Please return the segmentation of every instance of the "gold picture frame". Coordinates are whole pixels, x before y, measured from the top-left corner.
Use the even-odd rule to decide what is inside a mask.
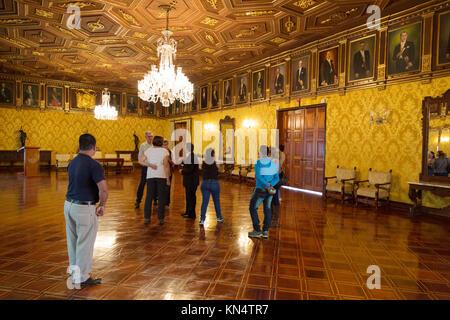
[[[441,50],[442,49],[441,44],[441,29],[442,31],[441,24],[442,20],[441,20],[443,15],[448,15],[449,17],[448,16],[449,21],[447,22],[447,26],[450,26],[450,10],[446,11],[445,11],[438,14],[437,23],[437,29],[436,50],[436,66],[439,67],[446,66],[450,64],[450,49],[450,39],[450,35],[449,33],[449,38],[447,44],[447,50],[446,55],[449,55],[449,58],[446,58],[448,62],[441,63],[440,61],[442,53]]]
[[[387,36],[386,48],[387,52],[386,51],[387,65],[386,69],[387,71],[387,78],[390,79],[397,78],[406,77],[412,74],[420,73],[422,69],[422,57],[424,44],[423,27],[423,21],[422,20],[418,21],[415,21],[405,25],[392,28],[393,29],[388,29]],[[419,58],[415,59],[418,66],[417,69],[412,70],[403,72],[398,72],[392,73],[391,50],[392,50],[391,45],[391,40],[394,36],[394,34],[400,30],[408,30],[412,27],[420,24],[420,35],[418,43],[420,44],[420,50],[418,50],[418,55],[414,54]]]
[[[222,106],[228,106],[232,105],[233,101],[233,78],[228,78],[223,81],[223,95]],[[227,90],[229,93],[229,95],[227,95]],[[228,87],[226,87],[226,84],[228,84]]]
[[[200,98],[199,96],[200,104],[200,110],[207,110],[209,107],[209,86],[207,85],[205,85],[200,87]]]
[[[348,44],[347,69],[347,79],[348,83],[355,83],[365,81],[363,82],[370,81],[374,81],[375,77],[375,70],[377,54],[377,39],[376,34],[372,34],[361,38],[350,40]],[[351,68],[355,68],[354,63],[355,58],[355,54],[361,50],[354,51],[353,45],[356,43],[356,47],[358,47],[358,43],[361,43],[363,40],[365,43],[369,42],[369,48],[365,47],[372,50],[364,50],[369,51],[370,55],[370,67],[371,75],[366,77],[356,79],[352,79],[352,74],[356,73],[356,70]],[[367,41],[367,39],[371,39],[373,41]]]
[[[270,67],[269,74],[270,83],[269,85],[270,91],[270,95],[271,97],[280,96],[284,95],[286,90],[286,64],[287,63],[284,62],[277,64]],[[276,71],[278,67],[280,70],[280,74],[282,78],[281,81],[283,82],[282,86],[282,90],[280,93],[276,87],[275,83],[276,79]],[[282,68],[279,67],[282,66]]]
[[[317,56],[316,70],[317,80],[317,89],[319,90],[325,88],[333,88],[338,86],[339,82],[340,54],[339,45],[337,45],[318,51]],[[321,57],[324,52],[331,52],[332,56],[333,66],[335,74],[334,73],[333,83],[324,85],[321,84],[321,83],[330,79],[322,79],[321,74]]]
[[[211,109],[218,109],[220,104],[220,84],[219,82],[215,82],[211,84]]]
[[[307,92],[310,90],[311,82],[311,54],[307,54],[309,55],[303,55],[292,59],[291,68],[291,79],[292,83],[291,88],[291,93],[293,94],[297,94],[305,92]],[[303,88],[302,90],[300,82],[297,86],[296,76],[297,78],[298,65],[299,61],[302,61],[302,68],[305,60],[306,62],[307,60],[306,66],[304,67],[306,71],[306,87],[303,83]]]
[[[23,82],[21,88],[21,97],[20,95],[21,103],[22,107],[35,109],[36,108],[40,108],[41,95],[41,91],[40,84],[36,83],[27,82]],[[30,104],[30,99],[35,99],[35,104]],[[28,89],[30,88],[31,86],[31,94],[30,94]]]
[[[266,97],[266,86],[265,81],[266,83],[265,74],[265,70],[266,69],[262,68],[252,72],[251,82],[252,86],[252,101],[261,101],[265,99]],[[257,90],[259,89],[254,87],[256,83],[262,83],[262,90]],[[255,78],[256,73],[257,74],[262,74],[262,76],[257,78]],[[256,93],[257,97],[254,97]]]
[[[248,73],[247,73],[237,76],[236,91],[236,102],[237,104],[241,104],[248,103],[249,97],[249,88],[251,88],[251,86],[249,86],[249,80]],[[241,99],[242,95],[243,93],[244,95],[244,99]],[[242,84],[242,93],[241,90],[241,82]],[[244,93],[243,91],[245,91],[245,95]],[[243,82],[241,81],[244,80]]]
[[[46,103],[47,108],[60,109],[64,109],[64,88],[61,86],[46,85],[46,89],[45,91],[46,95],[45,99]]]

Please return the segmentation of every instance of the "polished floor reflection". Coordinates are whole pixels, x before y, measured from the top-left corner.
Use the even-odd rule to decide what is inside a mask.
[[[93,273],[103,278],[101,285],[80,290],[69,290],[66,285],[67,254],[63,210],[63,204],[68,181],[66,173],[43,173],[43,177],[27,179],[14,173],[0,173],[0,299],[450,299],[450,221],[445,218],[423,217],[409,218],[405,212],[384,209],[377,211],[365,207],[355,208],[330,200],[326,203],[316,196],[284,190],[279,215],[279,226],[271,228],[269,239],[248,239],[247,234],[252,228],[248,210],[251,186],[221,180],[221,200],[224,223],[217,226],[212,201],[209,207],[204,229],[195,221],[183,219],[180,215],[184,208],[184,190],[181,185],[181,176],[175,175],[172,191],[172,204],[166,212],[166,224],[160,227],[155,215],[150,225],[144,225],[142,205],[137,211],[133,206],[140,172],[130,174],[116,175],[112,173],[107,176],[110,193],[106,215],[100,219],[98,236],[95,247]],[[381,289],[368,290],[366,283],[368,277],[367,268],[372,264],[381,268]],[[201,194],[198,190],[197,216],[199,216]]]

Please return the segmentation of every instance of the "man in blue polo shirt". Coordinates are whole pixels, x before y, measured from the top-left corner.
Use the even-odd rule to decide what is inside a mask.
[[[92,158],[96,151],[96,140],[91,134],[84,134],[79,137],[79,153],[70,163],[68,167],[69,181],[68,189],[64,206],[64,211],[66,226],[67,243],[70,267],[68,272],[71,276],[72,282],[77,288],[101,283],[101,279],[96,279],[90,276],[94,246],[98,228],[98,216],[103,216],[105,211],[105,206],[108,195],[107,185],[101,164]],[[98,206],[96,208],[96,202],[100,202]]]
[[[248,233],[249,237],[259,238],[260,237],[268,238],[268,232],[271,222],[271,203],[273,196],[276,192],[274,187],[279,181],[278,168],[276,164],[270,160],[271,152],[270,148],[266,145],[261,146],[259,151],[260,157],[255,164],[255,170],[256,186],[251,198],[249,208],[254,230]],[[262,233],[261,230],[257,209],[262,202],[264,215],[263,228]]]

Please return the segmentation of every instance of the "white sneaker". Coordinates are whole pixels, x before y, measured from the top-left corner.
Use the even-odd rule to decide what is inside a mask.
[[[203,225],[202,226],[204,225],[204,220],[200,220],[199,225]]]

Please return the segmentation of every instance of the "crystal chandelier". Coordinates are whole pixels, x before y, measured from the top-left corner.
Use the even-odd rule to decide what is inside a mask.
[[[176,58],[177,42],[169,37],[174,33],[168,30],[169,11],[171,7],[167,5],[161,5],[160,8],[166,11],[166,30],[162,31],[163,37],[159,38],[157,42],[157,52],[160,59],[160,64],[159,69],[154,65],[151,66],[151,70],[145,75],[143,79],[138,81],[138,95],[142,100],[156,103],[159,99],[164,107],[169,107],[175,100],[179,100],[183,103],[189,103],[193,98],[193,85],[184,74],[181,67],[177,67],[177,71],[172,61]]]
[[[111,107],[110,104],[110,93],[106,87],[102,92],[102,105],[97,105],[94,110],[94,115],[96,119],[103,120],[117,120],[118,113],[115,107]]]

